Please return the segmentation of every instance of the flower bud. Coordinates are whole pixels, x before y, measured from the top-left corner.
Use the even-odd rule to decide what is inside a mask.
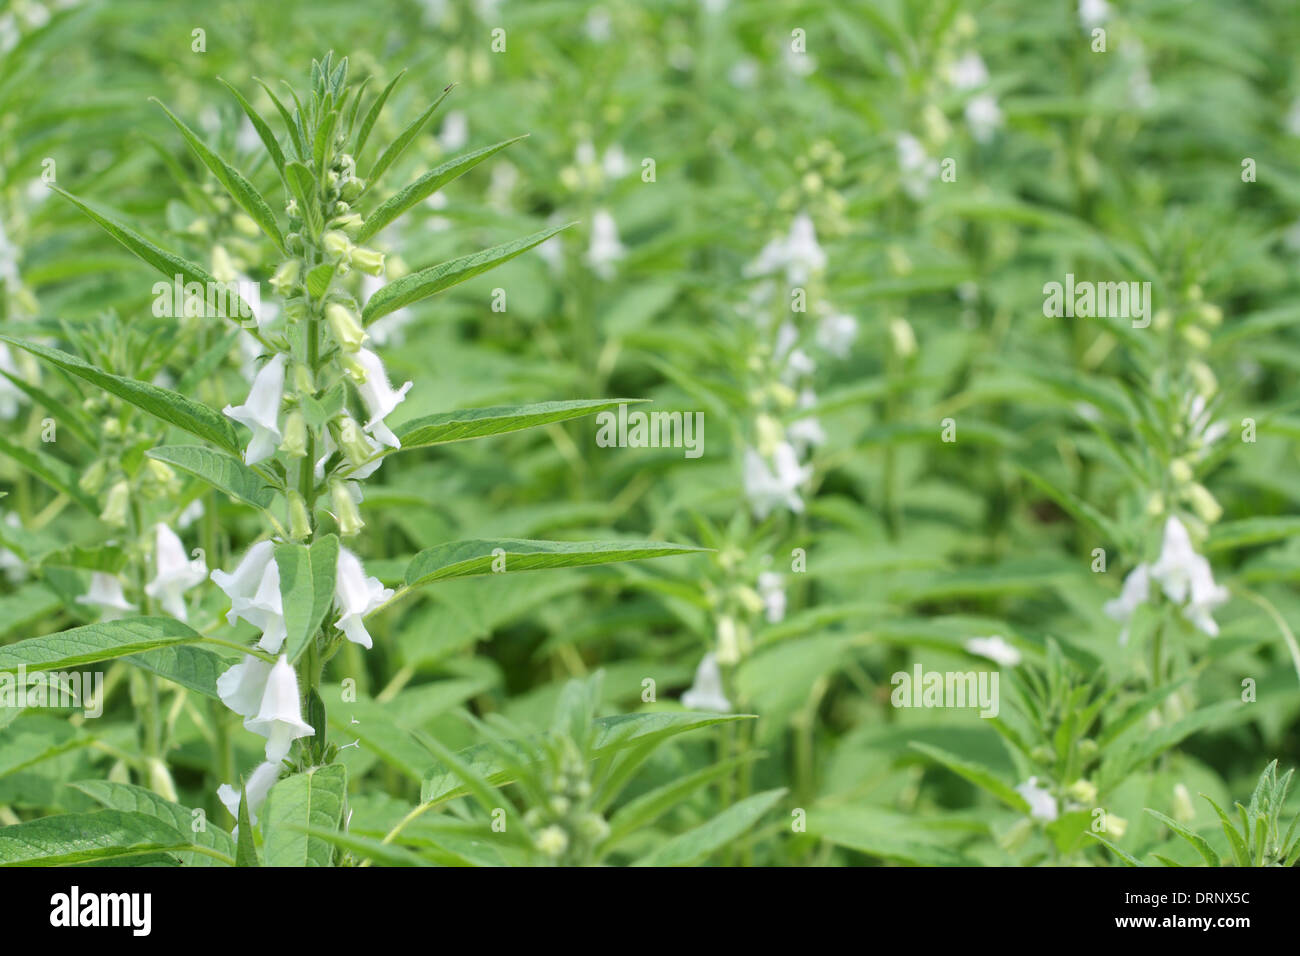
[[[283,451],[293,457],[300,458],[307,454],[307,428],[305,419],[300,409],[295,408],[286,415],[282,441],[279,447]]]
[[[365,188],[365,181],[357,178],[351,178],[341,187],[340,194],[343,199],[350,202],[356,199],[362,192]]]
[[[1222,516],[1222,508],[1212,494],[1202,485],[1198,483],[1192,483],[1187,490],[1186,494],[1195,512],[1207,525],[1216,523]]]
[[[385,254],[378,251],[366,248],[357,247],[353,249],[350,258],[351,264],[361,271],[373,276],[380,276],[384,271]]]
[[[260,229],[254,220],[246,214],[241,212],[233,217],[232,222],[235,229],[244,235],[250,237],[255,237],[259,235]]]
[[[1078,779],[1067,788],[1067,794],[1084,806],[1091,806],[1095,803],[1097,796],[1097,790],[1096,785],[1085,779]]]
[[[365,367],[360,363],[356,357],[358,353],[345,352],[340,355],[340,362],[345,372],[356,384],[360,385],[365,383],[367,379],[367,373]]]
[[[362,327],[357,316],[351,309],[337,302],[331,302],[325,308],[325,315],[333,337],[342,349],[348,352],[355,352],[367,341],[368,335]]]
[[[339,215],[329,223],[331,229],[341,230],[351,237],[355,237],[365,223],[363,219],[357,212],[350,212],[345,209],[339,211]]]
[[[360,532],[363,528],[364,524],[346,482],[341,480],[335,480],[330,483],[332,505],[339,528],[339,534],[344,537],[350,537]]]
[[[1170,475],[1177,484],[1181,485],[1190,482],[1194,477],[1192,469],[1186,459],[1178,458],[1171,463],[1170,470]]]
[[[309,537],[312,531],[310,517],[304,499],[296,490],[291,490],[288,494],[288,512],[289,534],[292,539],[299,540]]]
[[[325,185],[327,190],[335,189],[338,185],[341,177],[337,171],[333,170],[328,170],[325,175]]]
[[[83,474],[78,483],[81,490],[90,495],[96,495],[102,487],[108,471],[108,465],[105,460],[101,459],[92,463]]]
[[[290,217],[299,217],[300,214],[298,204],[296,199],[290,199],[285,208],[286,215]]]
[[[149,789],[167,801],[175,802],[179,800],[172,777],[165,763],[157,757],[149,757],[146,762],[148,770]]]
[[[909,358],[917,352],[917,344],[912,327],[905,318],[897,317],[890,320],[889,325],[889,332],[895,353],[901,358]]]
[[[359,425],[352,417],[344,415],[340,420],[338,431],[339,438],[338,443],[347,461],[354,466],[360,466],[369,460],[374,453],[370,444],[366,440]]]
[[[296,364],[293,371],[293,381],[295,390],[298,394],[315,395],[315,385],[311,370],[304,365]]]
[[[164,462],[147,457],[145,464],[149,478],[158,485],[167,490],[179,491],[179,483],[173,469]]]
[[[1117,840],[1122,838],[1127,829],[1128,822],[1126,819],[1114,814],[1107,814],[1106,823],[1107,833]]]
[[[122,526],[126,524],[130,493],[130,485],[124,478],[114,484],[108,494],[105,507],[100,516],[101,520],[112,526]]]
[[[330,230],[325,233],[322,239],[322,244],[325,250],[332,256],[346,256],[353,248],[353,243],[345,234],[336,230]]]
[[[721,665],[730,665],[738,663],[740,659],[740,653],[735,620],[729,616],[723,616],[717,621],[716,636],[717,641],[716,660]]]
[[[223,246],[217,244],[212,251],[212,276],[219,282],[233,282],[237,280],[238,274],[229,255]]]
[[[538,835],[536,839],[536,846],[539,852],[551,858],[558,858],[564,853],[568,846],[568,837],[564,830],[558,826],[554,825],[545,828]]]
[[[283,261],[269,281],[271,286],[276,293],[282,296],[287,295],[297,282],[300,273],[301,265],[300,260],[294,258]]]

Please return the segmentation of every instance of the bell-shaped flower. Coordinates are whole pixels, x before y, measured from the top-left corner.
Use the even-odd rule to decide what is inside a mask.
[[[819,346],[832,355],[839,358],[847,357],[856,338],[858,330],[857,318],[849,314],[830,311],[820,322],[816,332],[816,339]]]
[[[767,275],[784,270],[788,282],[795,287],[805,284],[812,275],[824,271],[828,258],[817,240],[812,219],[805,213],[800,213],[793,220],[788,235],[772,240],[765,245],[756,259],[745,268],[745,275],[750,277]]]
[[[973,136],[977,142],[984,143],[990,142],[995,132],[1003,123],[1003,115],[995,97],[987,92],[971,98],[965,107],[964,116]]]
[[[297,676],[286,656],[282,655],[270,669],[259,709],[256,716],[245,719],[244,726],[251,731],[267,738],[265,752],[267,760],[278,762],[287,755],[293,739],[315,735],[315,729],[302,718]]]
[[[282,439],[279,421],[284,385],[286,356],[281,352],[267,362],[255,376],[245,403],[239,406],[226,406],[223,410],[224,414],[250,428],[254,434],[244,454],[245,464],[254,464],[274,454]]]
[[[1150,594],[1150,567],[1143,563],[1135,567],[1126,577],[1122,585],[1120,597],[1104,603],[1103,610],[1108,616],[1120,622],[1123,626],[1118,643],[1122,645],[1127,643],[1129,632],[1128,623],[1139,605],[1149,600]]]
[[[973,637],[967,640],[964,645],[966,650],[970,653],[987,658],[1002,666],[1013,667],[1019,664],[1021,660],[1021,654],[1017,649],[1009,644],[1001,636],[995,635],[988,637]]]
[[[371,418],[363,428],[382,444],[392,448],[400,448],[400,442],[384,422],[384,418],[402,402],[407,392],[413,384],[409,381],[395,391],[389,381],[381,360],[373,351],[361,347],[353,356],[364,375],[364,380],[357,383],[357,388]]]
[[[1019,785],[1014,789],[1028,804],[1031,817],[1049,822],[1056,820],[1058,813],[1058,807],[1056,799],[1049,790],[1039,785],[1036,777],[1030,777],[1026,782]]]
[[[256,716],[261,706],[272,665],[260,658],[246,654],[242,661],[229,668],[218,677],[216,684],[219,698],[233,711],[246,718]]]
[[[1160,583],[1167,597],[1172,601],[1181,604],[1187,599],[1193,578],[1197,574],[1208,574],[1208,562],[1195,551],[1186,528],[1177,517],[1171,516],[1165,525],[1161,553],[1151,569],[1151,577]]]
[[[597,275],[603,279],[610,279],[614,273],[614,265],[625,256],[626,251],[619,237],[616,221],[608,211],[603,209],[595,211],[592,220],[590,244],[585,257],[588,264]]]
[[[965,91],[975,89],[987,83],[989,79],[989,74],[985,63],[977,52],[971,51],[953,62],[946,71],[948,81],[956,91]]]
[[[762,572],[758,575],[757,584],[757,591],[763,603],[766,620],[770,623],[778,623],[783,620],[786,612],[787,602],[782,576],[774,572]]]
[[[278,567],[274,559],[274,543],[268,540],[254,545],[232,573],[219,570],[212,571],[211,578],[231,599],[232,605],[226,620],[232,624],[240,617],[264,632],[258,646],[272,653],[278,653],[286,634]]]
[[[732,705],[724,693],[719,665],[714,653],[707,653],[698,665],[693,684],[681,697],[681,704],[688,709],[716,713],[729,713],[732,709]]]
[[[103,609],[102,620],[106,621],[121,618],[126,611],[136,610],[137,606],[127,601],[124,595],[121,580],[115,575],[103,572],[93,572],[90,587],[87,593],[76,598],[76,603],[97,606]]]
[[[1211,569],[1207,560],[1202,557],[1192,571],[1190,582],[1190,598],[1183,611],[1184,617],[1205,634],[1211,637],[1218,636],[1219,628],[1212,616],[1213,609],[1228,600],[1230,594],[1227,588],[1217,584],[1213,579]]]
[[[745,491],[756,516],[762,521],[774,508],[784,507],[795,513],[802,513],[804,505],[798,489],[809,480],[812,474],[812,466],[800,466],[795,449],[789,442],[780,442],[775,447],[772,459],[772,468],[754,449],[747,449],[745,454],[744,477]]]
[[[258,813],[272,787],[278,780],[280,773],[280,762],[269,760],[258,765],[244,782],[244,790],[250,822],[255,825],[258,820]],[[222,784],[218,789],[217,794],[220,800],[233,816],[239,817],[240,790],[229,784]]]
[[[372,647],[372,640],[363,623],[364,616],[381,606],[393,596],[394,590],[384,587],[377,577],[366,577],[361,561],[349,549],[340,547],[336,568],[335,605],[341,616],[334,625],[343,631],[347,639],[368,649]]]
[[[187,620],[184,591],[202,582],[207,576],[207,567],[202,558],[190,561],[180,539],[166,524],[158,523],[155,528],[155,577],[145,587],[146,595],[158,600],[169,614],[181,621]]]

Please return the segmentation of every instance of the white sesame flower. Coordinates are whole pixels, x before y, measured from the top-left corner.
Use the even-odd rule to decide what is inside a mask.
[[[998,635],[986,637],[972,637],[965,642],[965,649],[970,653],[987,658],[1005,667],[1013,667],[1019,664],[1021,660],[1021,654],[1017,649],[1006,642],[1004,638]]]
[[[1110,18],[1110,7],[1106,0],[1079,0],[1078,7],[1078,16],[1083,27],[1088,30],[1098,27],[1105,23]]]
[[[602,159],[602,171],[607,179],[618,179],[629,173],[630,165],[620,144],[615,144],[607,148]]]
[[[279,423],[280,409],[283,396],[286,356],[281,353],[276,355],[256,374],[245,403],[239,406],[225,406],[223,414],[251,428],[253,436],[246,449],[244,459],[246,464],[254,464],[274,454],[282,439]]]
[[[190,527],[196,521],[203,516],[205,512],[202,499],[195,499],[181,511],[177,517],[177,524],[180,529],[184,530]]]
[[[218,695],[224,704],[237,714],[246,717],[254,717],[260,708],[272,666],[270,663],[251,655],[245,655],[241,661],[224,671],[218,678],[216,684]]]
[[[1150,570],[1148,564],[1140,563],[1126,577],[1122,585],[1120,597],[1107,602],[1103,607],[1104,613],[1123,624],[1119,639],[1121,645],[1127,644],[1129,634],[1129,621],[1139,605],[1150,599]]]
[[[824,444],[826,440],[826,434],[817,418],[810,416],[793,421],[786,430],[786,438],[801,451]],[[798,408],[812,408],[816,403],[816,396],[812,388],[806,386],[800,393],[798,399]]]
[[[1014,789],[1029,805],[1031,817],[1049,822],[1056,820],[1058,813],[1057,801],[1050,791],[1038,785],[1036,777],[1030,777],[1026,782],[1021,784]]]
[[[103,609],[102,620],[107,621],[121,618],[125,611],[137,610],[137,606],[127,601],[124,595],[121,580],[115,575],[103,572],[93,572],[90,586],[87,593],[76,598],[76,603],[97,606]]]
[[[693,684],[681,697],[681,704],[689,710],[717,713],[729,713],[733,706],[724,694],[718,661],[713,653],[707,653],[698,665]]]
[[[314,735],[316,731],[302,719],[297,675],[283,654],[271,668],[266,680],[265,690],[257,715],[244,721],[245,728],[268,739],[265,750],[266,760],[278,762],[287,755],[293,740]]]
[[[159,600],[166,612],[181,621],[187,621],[184,591],[200,583],[207,577],[208,571],[203,559],[190,560],[179,537],[165,523],[158,523],[155,527],[155,577],[145,586],[145,592],[148,596]]]
[[[962,56],[948,67],[947,76],[949,82],[955,90],[964,91],[975,89],[982,86],[988,82],[989,74],[984,62],[978,53],[972,51]]]
[[[964,115],[973,136],[977,142],[984,143],[991,141],[994,133],[1003,123],[1002,113],[994,96],[986,93],[973,97],[966,105]]]
[[[1165,594],[1172,601],[1179,604],[1187,603],[1184,609],[1184,616],[1203,632],[1212,637],[1217,636],[1219,628],[1211,615],[1214,608],[1226,602],[1230,596],[1227,589],[1215,583],[1209,561],[1195,551],[1185,527],[1176,517],[1171,516],[1166,523],[1161,553],[1151,572],[1151,577],[1160,583]]]
[[[9,421],[16,417],[20,409],[20,405],[27,399],[25,393],[20,389],[6,376],[0,374],[0,420]],[[9,349],[4,343],[0,343],[0,371],[19,378],[19,373]],[[4,249],[0,246],[0,257]]]
[[[27,563],[15,552],[4,547],[0,547],[0,569],[11,583],[20,583],[26,579],[28,575]],[[10,512],[4,516],[4,524],[12,528],[22,530],[21,520],[16,513]]]
[[[393,390],[378,354],[363,348],[355,352],[355,359],[365,372],[366,380],[356,386],[371,417],[363,428],[383,445],[393,448],[400,448],[400,443],[383,419],[403,401],[412,384],[409,380],[397,390]]]
[[[210,577],[231,598],[232,606],[226,617],[230,624],[241,618],[264,632],[257,645],[273,654],[278,652],[286,636],[278,567],[274,559],[274,544],[268,540],[254,545],[233,572],[228,573],[219,569],[212,571]]]
[[[385,588],[378,578],[366,576],[360,560],[350,550],[340,547],[336,570],[335,605],[341,615],[334,625],[343,631],[347,639],[368,649],[372,647],[372,640],[363,623],[363,617],[384,604],[395,592],[391,589]]]
[[[813,220],[805,213],[800,213],[793,219],[788,235],[769,241],[754,260],[745,269],[745,275],[749,277],[764,276],[784,270],[789,285],[798,286],[805,284],[812,275],[822,272],[826,268],[827,256],[817,240]]]
[[[610,279],[614,274],[614,264],[625,256],[626,250],[620,240],[615,220],[607,210],[601,209],[594,213],[592,220],[590,244],[584,260],[601,279]]]
[[[820,321],[816,334],[817,343],[825,351],[838,358],[846,358],[858,333],[858,321],[853,315],[831,312]]]
[[[463,148],[468,141],[469,135],[467,117],[462,111],[453,111],[447,114],[438,137],[439,143],[443,149],[450,152]]]
[[[759,595],[763,602],[766,620],[770,623],[779,623],[784,619],[787,605],[787,599],[782,576],[774,572],[761,572],[757,580],[757,588]]]
[[[753,449],[746,449],[744,461],[744,484],[746,495],[757,518],[762,521],[774,508],[783,507],[795,513],[802,513],[804,506],[798,490],[812,477],[812,466],[800,466],[794,447],[788,442],[779,442],[773,452],[772,467]]]
[[[256,824],[258,820],[258,813],[272,787],[278,780],[280,772],[280,761],[266,761],[257,766],[244,783],[244,790],[247,800],[250,823]],[[234,817],[239,818],[240,789],[228,784],[222,784],[217,791],[218,798]]]
[[[898,161],[903,189],[910,197],[916,200],[924,198],[928,193],[931,181],[938,175],[939,165],[937,161],[929,157],[920,141],[909,133],[899,134],[896,143]]]

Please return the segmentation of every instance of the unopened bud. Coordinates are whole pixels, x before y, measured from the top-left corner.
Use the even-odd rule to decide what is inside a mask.
[[[1186,493],[1194,511],[1207,525],[1216,523],[1222,516],[1222,508],[1212,494],[1202,485],[1198,483],[1194,483],[1189,486]]]
[[[344,256],[352,250],[353,244],[346,234],[336,230],[332,230],[325,233],[322,239],[322,244],[325,250],[332,256]]]
[[[286,417],[283,439],[279,447],[283,451],[293,457],[300,458],[307,454],[307,428],[305,419],[300,409],[294,408]]]
[[[380,276],[384,271],[385,254],[378,251],[366,248],[357,247],[352,250],[350,260],[351,264],[364,273],[374,276]]]
[[[366,440],[361,428],[355,420],[349,416],[343,416],[340,421],[338,433],[339,437],[338,444],[348,462],[355,467],[366,463],[373,454],[372,446]]]
[[[340,535],[346,537],[352,536],[360,532],[365,526],[346,481],[336,480],[330,483],[331,500]]]
[[[229,255],[222,245],[216,245],[212,253],[212,277],[219,282],[233,282],[237,280],[238,274]]]
[[[108,466],[105,460],[101,459],[92,463],[83,474],[78,483],[81,490],[90,495],[96,495],[100,490],[107,475]]]
[[[333,337],[342,349],[348,352],[356,352],[369,338],[352,309],[333,301],[326,306],[325,315]]]
[[[122,526],[126,524],[130,493],[130,485],[125,479],[121,479],[112,486],[108,494],[105,507],[100,516],[101,520],[112,526]]]
[[[911,324],[904,318],[897,317],[890,320],[889,325],[889,332],[895,353],[902,358],[909,358],[917,352],[917,344]]]
[[[297,282],[301,267],[300,260],[295,258],[284,261],[277,269],[269,281],[274,291],[281,296],[287,295]]]
[[[310,536],[312,530],[310,518],[304,499],[296,490],[291,490],[288,494],[288,511],[289,533],[293,539],[300,540]]]

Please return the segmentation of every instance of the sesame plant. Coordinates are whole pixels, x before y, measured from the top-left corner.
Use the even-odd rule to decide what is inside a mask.
[[[0,859],[17,864],[1144,866],[1294,866],[1300,671],[1296,441],[1300,93],[1294,4],[1081,0],[743,4],[740,0],[225,3],[220,27],[206,5],[14,0],[0,17]]]

